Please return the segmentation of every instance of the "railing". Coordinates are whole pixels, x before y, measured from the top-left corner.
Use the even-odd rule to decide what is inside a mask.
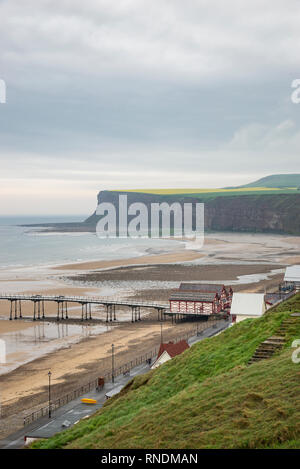
[[[97,388],[98,378],[96,378],[88,383],[65,395],[57,399],[50,404],[51,414],[57,409],[67,404],[71,401]],[[114,369],[114,377],[120,376],[122,374],[129,371],[139,365],[146,362],[151,359],[157,355],[157,348],[150,352],[143,355],[133,360]],[[37,411],[33,412],[24,418],[24,426],[25,426],[42,417],[49,415],[49,405],[41,408]],[[100,374],[104,379],[104,381],[108,380],[112,380],[112,371]]]
[[[106,371],[103,373],[99,373],[98,377],[89,382],[57,399],[51,403],[51,414],[57,409],[77,398],[97,388],[98,378],[100,376],[104,378],[104,380],[112,380],[112,371]],[[114,377],[116,377],[131,370],[137,366],[140,365],[157,356],[158,348],[156,348],[114,369]],[[213,320],[202,324],[184,334],[172,339],[173,341],[178,342],[182,340],[187,340],[192,337],[201,333],[208,328],[217,326],[218,320]],[[32,413],[24,417],[24,426],[29,424],[42,417],[49,415],[49,404]]]
[[[280,297],[277,302],[273,303],[271,307],[267,309],[266,313],[270,313],[280,304],[285,301],[294,296],[298,293],[297,290],[292,290],[287,293],[279,292]]]
[[[96,388],[97,384],[97,380],[93,380],[95,381],[90,382],[71,392],[62,397],[57,399],[53,402],[51,402],[50,406],[51,414],[58,408],[66,404],[72,400]],[[33,412],[24,418],[24,426],[25,426],[42,417],[49,415],[49,405],[41,408],[37,411]]]

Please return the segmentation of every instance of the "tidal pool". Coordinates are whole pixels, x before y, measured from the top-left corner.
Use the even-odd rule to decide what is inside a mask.
[[[91,338],[99,334],[106,332],[112,328],[105,326],[76,325],[64,323],[52,323],[47,322],[43,323],[38,323],[24,329],[0,334],[0,375],[13,370],[26,363],[62,348],[69,348],[72,344],[77,343],[86,338]]]

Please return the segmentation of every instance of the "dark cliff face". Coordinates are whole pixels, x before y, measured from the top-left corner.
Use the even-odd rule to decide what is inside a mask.
[[[141,202],[145,204],[150,212],[150,203],[173,202],[205,202],[205,230],[222,231],[249,232],[282,233],[300,235],[300,194],[264,195],[239,195],[232,197],[226,196],[222,196],[211,199],[203,199],[192,197],[183,197],[179,195],[165,196],[161,195],[126,192],[119,192],[101,191],[98,195],[98,203],[109,202],[117,207],[118,201],[121,194],[127,195],[128,206],[135,202]],[[91,226],[95,226],[99,218],[95,213],[83,222]]]
[[[103,191],[98,192],[97,200],[98,204],[108,202],[112,204],[117,208],[118,207],[119,197],[121,195],[127,195],[127,200],[128,206],[135,202],[144,203],[147,207],[150,214],[150,207],[151,203],[157,203],[166,202],[170,203],[175,202],[181,202],[186,199],[181,199],[177,196],[164,196],[153,194],[149,194],[129,192]],[[95,211],[84,223],[96,223],[100,218]],[[189,197],[188,201],[192,201]]]
[[[300,195],[270,195],[223,197],[219,197],[207,203],[205,213],[205,225],[207,229],[216,230],[266,232],[296,234],[300,234]]]

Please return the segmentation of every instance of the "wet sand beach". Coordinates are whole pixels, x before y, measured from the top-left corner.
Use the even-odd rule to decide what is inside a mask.
[[[145,256],[135,257],[128,259],[121,259],[108,261],[104,261],[104,260],[70,264],[62,265],[53,268],[56,270],[73,270],[78,271],[85,270],[104,269],[122,266],[133,265],[158,264],[181,262],[186,262],[201,258],[203,256],[199,251],[189,250],[176,251],[178,252],[160,254],[156,255],[156,254]]]

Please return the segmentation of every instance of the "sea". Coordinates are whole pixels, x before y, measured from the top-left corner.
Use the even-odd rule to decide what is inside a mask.
[[[79,222],[84,220],[87,216],[72,216],[53,215],[49,216],[0,216],[0,269],[11,267],[50,266],[60,264],[98,260],[108,260],[123,259],[141,256],[147,254],[158,254],[176,250],[184,247],[184,242],[165,239],[134,238],[98,238],[95,233],[81,232],[48,232],[41,228],[21,226],[30,224]]]
[[[51,275],[50,281],[45,280],[45,271],[47,278],[48,267],[64,264],[97,260],[106,260],[125,259],[150,254],[158,254],[173,251],[184,246],[183,242],[165,239],[99,238],[95,233],[73,232],[47,232],[44,228],[23,226],[32,224],[80,222],[84,220],[87,216],[59,216],[0,216],[0,266],[1,290],[12,292],[55,286],[55,281]],[[22,330],[17,329],[10,332],[2,333],[0,323],[0,375],[7,373],[28,362],[46,355],[59,349],[68,347],[88,337],[92,338],[107,331],[107,326],[71,325],[60,323],[55,324],[46,322],[31,325]],[[0,322],[7,319],[9,305],[2,303],[1,308]],[[108,294],[115,291],[108,288]],[[26,280],[25,276],[29,276],[30,282]],[[6,280],[9,275],[13,280]],[[21,280],[15,281],[21,275]]]

